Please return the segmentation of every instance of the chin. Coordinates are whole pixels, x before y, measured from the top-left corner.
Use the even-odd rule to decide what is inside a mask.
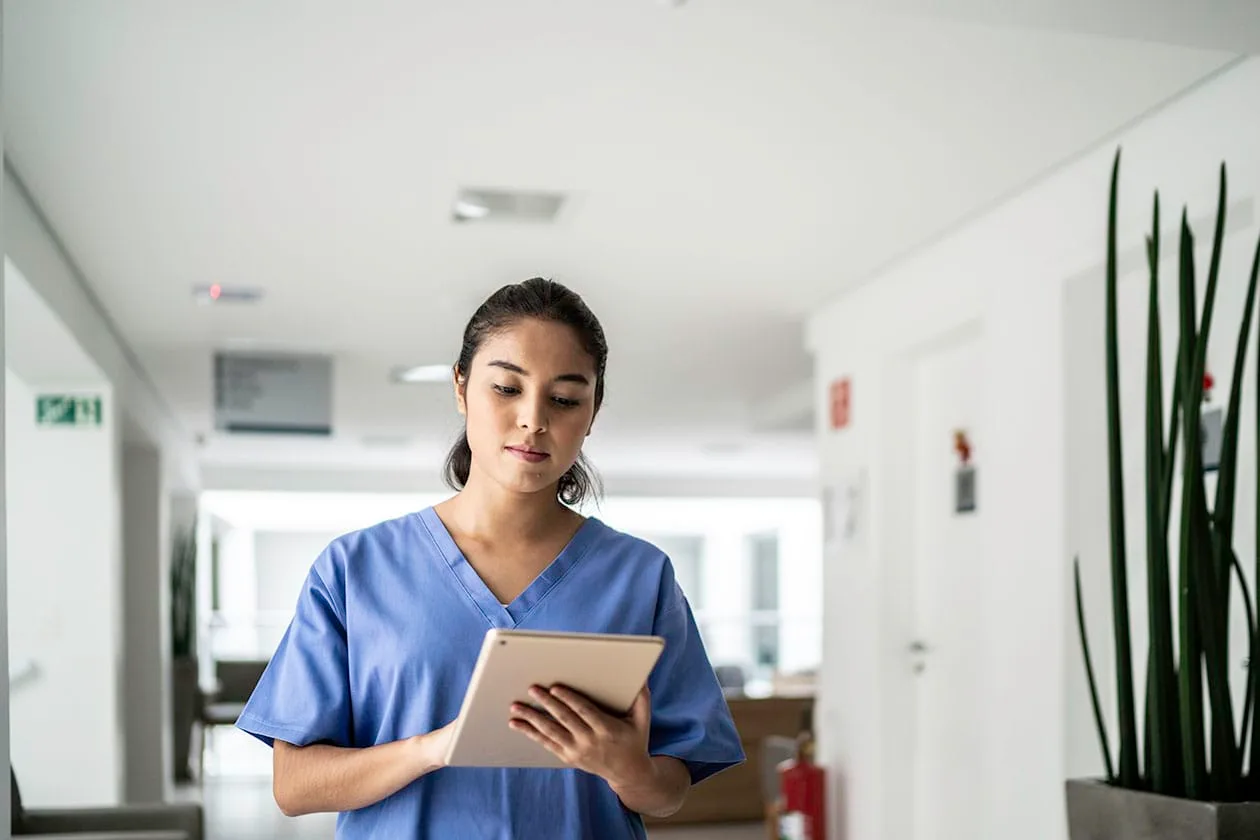
[[[499,481],[502,486],[510,491],[525,495],[533,495],[553,488],[557,485],[560,476],[551,477],[534,474],[523,475],[518,473],[499,476]]]

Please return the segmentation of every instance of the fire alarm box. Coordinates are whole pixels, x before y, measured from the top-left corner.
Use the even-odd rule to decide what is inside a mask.
[[[830,423],[833,430],[845,429],[850,423],[850,413],[851,387],[849,378],[843,378],[835,381],[831,384],[830,395]]]

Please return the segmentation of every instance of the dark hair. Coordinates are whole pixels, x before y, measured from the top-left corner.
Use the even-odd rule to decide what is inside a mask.
[[[456,371],[462,377],[467,377],[474,357],[486,339],[507,329],[525,319],[536,319],[565,325],[575,330],[582,345],[595,363],[594,410],[598,412],[603,400],[605,371],[608,349],[602,326],[580,296],[561,284],[545,278],[533,278],[521,283],[504,286],[491,295],[475,312],[466,326]],[[583,454],[559,480],[557,496],[565,504],[576,505],[592,497],[597,498],[603,493],[600,479]],[[467,484],[473,456],[464,430],[447,456],[444,471],[445,483],[459,491]]]

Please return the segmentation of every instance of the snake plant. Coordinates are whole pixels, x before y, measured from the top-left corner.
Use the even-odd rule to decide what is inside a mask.
[[[1152,231],[1145,241],[1149,276],[1145,386],[1145,516],[1148,637],[1142,730],[1139,734],[1129,614],[1119,370],[1117,196],[1121,154],[1117,151],[1111,175],[1106,266],[1106,366],[1113,637],[1117,675],[1119,761],[1114,765],[1091,658],[1080,586],[1079,557],[1075,563],[1077,620],[1093,708],[1108,783],[1121,787],[1196,800],[1221,802],[1260,801],[1260,741],[1254,726],[1255,707],[1260,690],[1260,660],[1252,653],[1257,641],[1256,610],[1235,545],[1238,446],[1245,361],[1260,271],[1260,242],[1252,263],[1237,337],[1214,496],[1210,503],[1202,453],[1201,413],[1208,347],[1219,275],[1226,217],[1227,171],[1221,164],[1216,223],[1201,314],[1197,312],[1194,236],[1183,209],[1179,235],[1177,349],[1169,417],[1165,425],[1160,314],[1160,212],[1158,192],[1154,195]],[[1237,716],[1231,686],[1229,642],[1231,598],[1240,594],[1249,635],[1244,706]],[[1174,477],[1180,475],[1180,519],[1175,535],[1171,532]],[[1257,501],[1260,506],[1260,444],[1257,440]],[[1173,560],[1177,562],[1177,589],[1173,589]],[[1260,550],[1253,561],[1260,581]],[[1260,375],[1257,371],[1257,400],[1260,408]]]
[[[169,574],[171,603],[170,608],[172,655],[176,658],[187,658],[195,655],[196,639],[196,524],[185,530],[181,530],[174,536]]]

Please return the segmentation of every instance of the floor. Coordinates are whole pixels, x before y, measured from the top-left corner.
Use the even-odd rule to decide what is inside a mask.
[[[323,814],[289,819],[279,812],[272,797],[270,770],[271,752],[248,735],[225,727],[218,727],[208,742],[204,785],[180,789],[177,799],[202,801],[206,812],[207,840],[330,840],[334,837],[335,815]],[[650,840],[764,840],[767,832],[760,822],[698,828],[655,830],[651,832]]]

